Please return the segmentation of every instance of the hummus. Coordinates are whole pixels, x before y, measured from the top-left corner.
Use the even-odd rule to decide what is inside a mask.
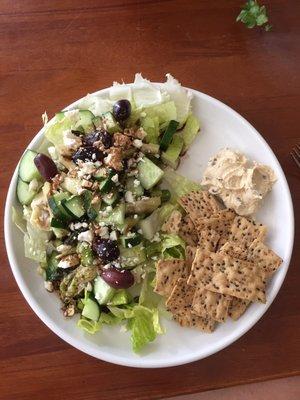
[[[271,168],[265,165],[249,161],[243,153],[226,148],[221,150],[209,160],[208,165],[204,173],[203,179],[201,183],[209,192],[221,198],[226,207],[235,210],[237,214],[246,216],[255,213],[263,199],[271,189],[276,180],[276,176]]]

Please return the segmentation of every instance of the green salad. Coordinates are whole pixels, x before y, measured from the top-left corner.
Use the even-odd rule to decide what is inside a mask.
[[[78,316],[77,326],[93,335],[105,325],[122,324],[122,330],[130,330],[133,351],[138,352],[148,343],[164,332],[160,324],[160,317],[164,310],[160,296],[152,291],[155,284],[156,264],[160,259],[176,258],[185,259],[185,240],[165,227],[172,212],[182,212],[176,200],[179,196],[199,188],[197,184],[176,173],[181,157],[187,150],[200,130],[199,122],[191,110],[191,93],[183,87],[169,74],[165,83],[157,86],[137,74],[133,85],[116,84],[104,94],[86,96],[73,109],[57,113],[51,121],[45,121],[45,131],[43,143],[38,150],[27,150],[20,161],[16,195],[21,206],[13,210],[13,220],[24,234],[25,256],[39,263],[38,270],[43,277],[46,290],[57,294],[62,302],[62,312],[65,317]]]

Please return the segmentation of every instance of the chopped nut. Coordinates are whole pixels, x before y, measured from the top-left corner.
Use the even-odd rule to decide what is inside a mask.
[[[51,281],[45,281],[44,284],[45,289],[49,292],[53,292],[54,289],[53,284]]]
[[[124,132],[125,135],[130,136],[137,139],[142,139],[148,134],[142,129],[144,128],[140,128],[136,130],[133,128],[128,128],[130,129],[125,129]]]
[[[123,169],[122,160],[122,149],[119,147],[112,147],[109,149],[109,153],[108,155],[104,160],[105,164],[114,169],[117,171],[119,171]]]
[[[62,269],[71,268],[77,266],[80,262],[80,260],[76,252],[75,254],[72,254],[62,257],[58,265],[59,268],[64,268]]]
[[[91,205],[92,203],[93,205],[98,203],[99,201],[100,203],[101,198],[97,195],[95,195],[91,201]]]
[[[125,135],[121,133],[115,133],[114,136],[114,146],[118,147],[122,147],[123,149],[127,149],[131,147],[132,143],[132,141],[130,137]]]
[[[83,188],[91,188],[93,186],[93,182],[91,182],[87,180],[83,179],[85,180],[82,180],[81,185]]]
[[[75,312],[75,305],[73,304],[71,304],[67,306],[63,309],[63,315],[66,317],[70,317],[74,316]]]

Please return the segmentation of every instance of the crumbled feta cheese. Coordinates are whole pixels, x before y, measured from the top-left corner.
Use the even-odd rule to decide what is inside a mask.
[[[143,144],[142,140],[138,139],[134,139],[133,144],[133,146],[137,148],[141,148]]]
[[[112,210],[112,206],[107,206],[106,208],[106,212],[111,212]]]
[[[161,240],[158,232],[157,232],[152,239],[151,242],[160,242]]]
[[[110,240],[114,240],[113,241],[117,240],[117,235],[116,231],[112,231],[110,234]]]
[[[156,256],[152,256],[151,259],[155,261],[159,258]]]
[[[53,283],[50,281],[45,281],[44,284],[45,289],[50,292],[53,292]]]
[[[138,231],[136,231],[140,234],[144,234],[143,233],[142,229],[138,229]]]
[[[138,214],[134,214],[133,218],[136,219],[140,218],[139,217]]]
[[[109,231],[107,226],[101,226],[99,230],[99,235],[103,238],[108,239],[109,237]]]
[[[57,247],[57,251],[60,253],[64,253],[69,251],[72,247],[69,245],[61,244],[63,245],[61,245]]]
[[[49,147],[48,148],[48,152],[50,156],[53,160],[56,160],[58,158],[57,153],[55,146],[51,146]]]
[[[138,179],[134,179],[134,183],[133,181],[134,187],[136,187],[140,186],[140,181]]]
[[[71,130],[66,130],[64,131],[63,132],[63,142],[66,147],[74,148],[75,147],[79,147],[81,144],[81,139],[72,133]]]
[[[82,177],[86,175],[90,175],[94,173],[96,171],[96,167],[93,162],[87,161],[89,162],[82,163],[79,171],[78,172],[78,177]]]
[[[58,264],[58,268],[66,269],[71,267],[72,265],[71,266],[70,262],[63,260],[61,260]]]
[[[132,192],[130,191],[126,191],[125,194],[125,201],[128,203],[132,203],[134,202],[134,198]]]
[[[88,282],[86,286],[86,290],[90,292],[94,289],[93,288],[91,282]]]
[[[128,248],[132,248],[132,246],[129,242],[127,245]]]
[[[111,181],[115,183],[118,182],[119,176],[118,178],[118,174],[115,174],[111,179]]]
[[[34,180],[30,181],[29,186],[29,191],[35,192],[35,190],[36,192],[39,186],[39,184],[37,180],[37,179],[32,179]]]
[[[82,241],[86,242],[91,243],[93,239],[93,234],[91,230],[89,230],[79,233],[78,237],[78,241]]]

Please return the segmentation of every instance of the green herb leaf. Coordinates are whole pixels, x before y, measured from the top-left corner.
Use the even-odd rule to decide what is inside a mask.
[[[248,0],[246,4],[244,6],[240,13],[237,17],[236,22],[240,21],[245,24],[248,28],[252,28],[256,26],[261,26],[265,25],[265,30],[268,31],[270,30],[272,26],[268,24],[267,23],[269,19],[268,18],[265,6],[260,6],[257,1],[258,0]]]

